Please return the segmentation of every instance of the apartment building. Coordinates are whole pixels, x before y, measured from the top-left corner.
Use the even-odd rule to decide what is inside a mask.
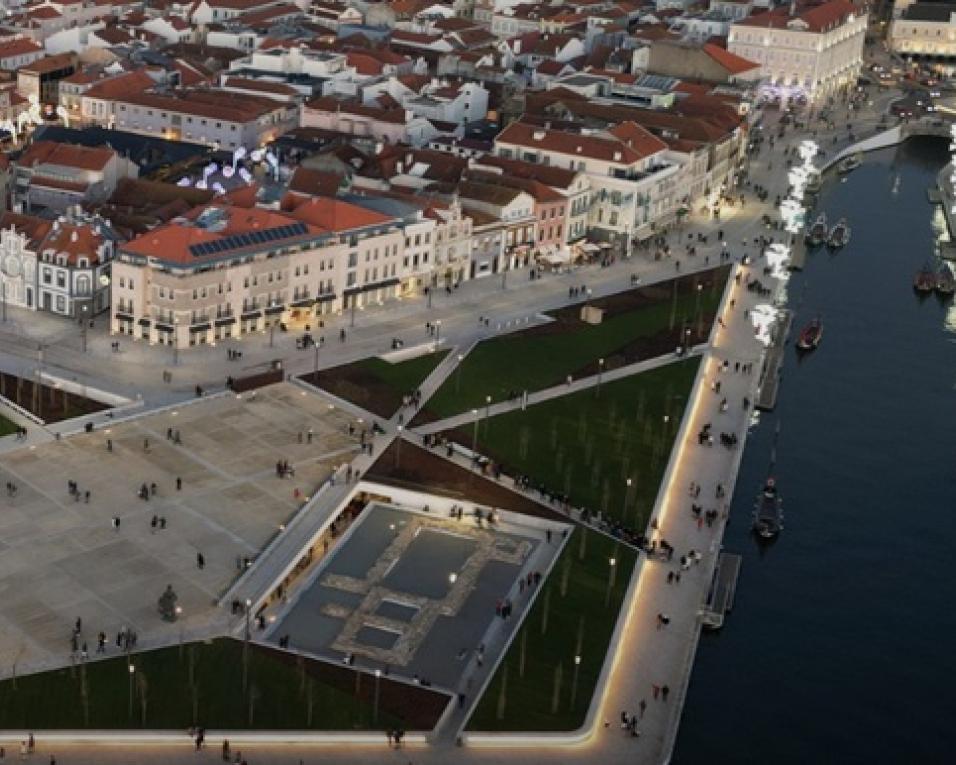
[[[728,37],[727,47],[731,53],[761,65],[764,81],[763,91],[768,98],[818,100],[854,83],[862,67],[862,57],[868,18],[865,10],[846,0],[830,0],[822,3],[794,2],[743,18],[732,25]]]
[[[199,143],[227,150],[237,149],[241,145],[251,150],[268,143],[299,124],[298,105],[285,104],[266,97],[215,90],[197,89],[192,90],[147,91],[128,95],[115,99],[112,107],[116,128],[130,132],[173,140]]]
[[[305,200],[293,210],[283,213],[257,208],[243,208],[217,204],[204,205],[121,246],[113,268],[112,287],[113,311],[112,332],[179,348],[205,344],[264,331],[283,323],[297,327],[314,326],[323,314],[348,310],[394,297],[398,291],[405,233],[399,220],[337,199],[317,198]]]
[[[956,3],[917,2],[908,5],[891,23],[888,35],[888,42],[890,49],[899,54],[911,57],[926,57],[942,59],[952,59],[956,54]]]
[[[76,205],[105,200],[112,194],[121,179],[138,177],[138,165],[107,147],[88,147],[51,141],[37,141],[30,145],[15,163],[11,200],[14,209],[25,212],[48,209],[62,212]]]
[[[641,235],[680,203],[678,192],[680,167],[665,157],[667,144],[633,122],[625,122],[605,131],[567,132],[525,122],[516,122],[507,127],[495,140],[495,155],[580,171],[590,176],[591,188],[588,225],[593,235],[623,247],[632,237]]]

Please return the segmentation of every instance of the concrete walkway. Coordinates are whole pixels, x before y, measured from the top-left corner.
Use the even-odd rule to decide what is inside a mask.
[[[414,427],[414,432],[423,435],[436,433],[464,426],[485,418],[520,410],[523,402],[519,399],[496,402],[489,406],[471,410],[440,420]],[[682,358],[699,357],[704,351],[706,346],[696,346],[685,356],[679,357],[673,353],[637,362],[604,372],[600,376],[600,384],[606,384],[668,365]],[[562,384],[528,394],[526,404],[530,406],[586,390],[599,384],[599,374],[574,380],[569,384]]]
[[[751,414],[741,405],[745,396],[753,401],[757,376],[734,372],[734,360],[751,361],[763,353],[743,312],[759,300],[741,284],[733,289],[734,309],[725,309],[713,346],[702,361],[700,383],[695,387],[653,516],[656,539],[666,539],[676,550],[672,561],[644,560],[636,573],[635,596],[627,606],[620,641],[612,656],[609,679],[601,691],[593,735],[573,747],[563,747],[550,736],[511,737],[500,741],[501,748],[468,747],[462,750],[444,744],[398,751],[358,745],[286,746],[272,742],[256,743],[254,733],[232,744],[253,764],[333,762],[345,765],[375,761],[404,763],[538,763],[548,760],[583,764],[666,763],[676,734],[700,629],[699,612],[711,580]],[[512,292],[522,294],[525,315],[530,304],[546,307],[549,301],[564,302],[568,284],[587,282],[597,295],[626,288],[622,275],[638,272],[647,280],[674,274],[673,260],[649,263],[632,261],[615,267],[534,282]],[[194,754],[185,738],[181,749],[143,746],[107,748],[78,745],[52,749],[39,737],[39,752],[46,758],[51,751],[69,765],[201,762],[220,758],[217,750]],[[771,208],[751,201],[745,206],[726,209],[720,223],[693,218],[680,235],[723,227],[727,242],[749,242],[755,235],[768,233],[759,218]],[[501,293],[443,314],[443,334],[462,346],[476,338],[475,315],[490,310],[505,314],[516,306],[511,294]],[[750,161],[750,179],[767,187],[771,197],[786,190],[786,174],[779,158],[776,173],[767,173],[767,165],[775,156],[765,148],[762,157]],[[697,445],[696,433],[707,422],[718,432],[735,432],[740,443],[735,450]],[[718,510],[719,521],[712,527],[698,525],[690,510],[690,483],[701,486],[697,503]],[[626,737],[617,724],[621,710],[637,713],[642,699],[648,705],[639,725],[641,738]],[[702,254],[720,251],[717,245],[700,247],[694,260],[674,251],[683,263],[682,275],[695,266],[703,268]],[[742,280],[754,275],[767,284],[759,258],[751,268],[741,268]],[[699,562],[681,568],[680,558],[692,550],[700,554]],[[777,146],[791,145],[806,136],[790,132]],[[731,245],[734,254],[757,255],[749,246]],[[681,574],[680,584],[667,583],[669,571]],[[659,628],[658,613],[670,616],[669,625]],[[670,687],[666,702],[660,695],[664,685]],[[718,380],[722,384],[719,394],[711,388]],[[717,498],[717,485],[722,484],[724,496]],[[719,405],[725,397],[729,406],[724,412]],[[729,371],[721,371],[724,360],[730,361]],[[760,488],[748,486],[741,490],[755,493]],[[16,738],[5,741],[12,752]],[[409,329],[418,318],[408,316]],[[376,344],[363,337],[363,346]]]

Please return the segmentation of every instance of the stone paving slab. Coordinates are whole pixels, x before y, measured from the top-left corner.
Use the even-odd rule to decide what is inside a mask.
[[[246,397],[224,396],[145,416],[97,430],[7,452],[0,466],[0,483],[15,482],[18,492],[0,501],[0,677],[10,674],[15,657],[21,672],[67,663],[71,628],[76,617],[83,617],[83,640],[93,652],[98,631],[106,632],[115,648],[115,633],[125,626],[138,632],[140,647],[177,639],[181,629],[190,636],[224,628],[226,613],[212,604],[237,576],[236,558],[254,557],[346,455],[354,453],[357,439],[348,435],[349,413],[329,406],[327,400],[283,382]],[[155,603],[167,584],[172,584],[184,615],[180,625],[168,625],[160,621]],[[277,478],[274,466],[280,458],[296,468],[295,478]],[[136,495],[140,485],[156,482],[158,492],[145,502]],[[75,501],[66,488],[71,479],[92,496]],[[165,531],[150,527],[153,515],[167,519]],[[181,433],[181,445],[166,439],[168,427]],[[197,568],[197,552],[205,557],[204,569]],[[119,531],[112,527],[113,516],[121,519]],[[182,490],[176,490],[176,477],[183,478]]]

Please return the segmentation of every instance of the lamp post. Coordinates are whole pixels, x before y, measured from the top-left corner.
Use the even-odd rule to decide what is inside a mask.
[[[477,451],[477,443],[479,422],[478,413],[478,409],[472,409],[472,414],[474,417],[473,444],[472,446],[473,460],[475,460]]]
[[[173,323],[173,327],[174,327],[172,340],[173,346],[173,365],[177,366],[179,361],[178,348],[178,316],[174,316]]]
[[[592,290],[593,289],[589,288],[586,291],[586,296],[585,307],[589,307],[590,302],[592,294]]]
[[[630,490],[633,482],[631,478],[627,478],[624,499],[623,497],[621,522],[624,523],[627,515],[627,505],[629,497]]]
[[[400,452],[402,440],[403,425],[398,425],[397,427],[398,435],[396,441],[395,466],[397,469],[400,465]]]
[[[574,706],[577,691],[578,683],[579,669],[581,661],[581,655],[574,655],[574,668],[571,692],[571,706]]]
[[[435,322],[436,332],[436,344],[436,349],[440,343],[441,323],[442,323],[440,319]]]
[[[433,293],[434,289],[430,286],[426,286],[425,290],[427,297],[427,306],[430,310],[432,307]]]
[[[313,379],[313,383],[317,384],[317,380],[319,360],[319,352],[320,348],[319,344],[317,340],[313,339],[314,357]]]
[[[85,302],[81,307],[81,319],[80,317],[81,325],[82,349],[83,354],[87,353],[87,330],[88,326],[87,317],[87,313],[89,309],[88,305]]]
[[[274,338],[275,324],[275,320],[273,319],[270,324],[269,343],[270,348],[274,347]]]
[[[609,604],[611,592],[614,586],[616,571],[616,564],[617,562],[615,558],[609,558],[609,568],[610,568],[605,600],[605,607]]]
[[[354,328],[355,324],[355,315],[357,299],[357,295],[353,295],[352,299],[350,317],[350,327]]]
[[[174,610],[175,611],[176,619],[179,623],[179,643],[181,649],[184,641],[184,630],[181,618],[183,611],[182,607],[177,605]]]
[[[377,722],[379,703],[379,692],[381,672],[381,669],[375,669],[375,690],[374,697],[373,718],[373,722]]]
[[[464,355],[460,353],[457,356],[457,361],[458,363],[456,371],[455,388],[456,395],[460,390],[461,367]]]
[[[597,378],[596,395],[599,399],[601,386],[603,370],[605,362],[604,358],[600,358],[598,361],[599,368]]]
[[[506,283],[507,281],[507,276],[508,272],[506,268],[502,270],[502,277],[501,288],[503,291],[507,289]]]
[[[128,697],[128,714],[131,719],[133,711],[133,683],[135,672],[135,665],[131,663],[128,666],[128,671],[129,681],[128,688],[129,692]]]
[[[488,395],[486,397],[486,420],[488,419],[490,415],[490,411],[491,397],[492,396]]]

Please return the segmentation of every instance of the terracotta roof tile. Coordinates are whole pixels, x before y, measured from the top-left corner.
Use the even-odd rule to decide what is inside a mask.
[[[738,74],[760,68],[760,64],[754,63],[723,48],[708,43],[703,45],[702,49],[709,56],[731,74]]]
[[[102,170],[106,165],[116,154],[111,148],[95,148],[43,140],[32,143],[17,162],[19,166],[30,167],[45,164],[49,164],[88,170]]]
[[[294,218],[332,232],[343,232],[370,226],[381,225],[392,221],[395,219],[365,208],[335,199],[322,197],[320,198],[309,198],[295,208],[291,213]]]

